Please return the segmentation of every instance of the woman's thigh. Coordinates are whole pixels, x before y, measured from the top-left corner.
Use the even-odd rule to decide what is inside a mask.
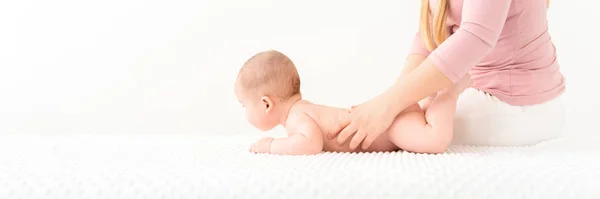
[[[562,132],[565,121],[565,107],[560,97],[554,99],[542,104],[530,106],[512,106],[488,94],[478,90],[470,88],[465,91],[460,97],[458,102],[454,125],[454,134],[452,144],[465,145],[509,146],[534,144],[557,137]]]

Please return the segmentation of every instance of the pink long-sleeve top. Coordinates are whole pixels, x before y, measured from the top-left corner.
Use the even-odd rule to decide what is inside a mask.
[[[531,105],[543,103],[554,98],[564,92],[565,88],[564,78],[557,63],[555,47],[548,32],[546,0],[449,0],[450,8],[446,24],[451,33],[450,37],[430,53],[426,48],[419,32],[414,38],[410,53],[425,55],[444,74],[454,83],[469,72],[473,82],[472,87],[490,94],[511,105]],[[430,8],[437,9],[437,0],[430,0]]]

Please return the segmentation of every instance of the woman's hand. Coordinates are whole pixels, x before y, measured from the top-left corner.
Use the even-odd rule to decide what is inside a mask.
[[[329,138],[332,139],[337,135],[337,141],[341,144],[345,143],[348,138],[352,136],[349,146],[352,150],[362,143],[362,149],[368,149],[378,136],[389,128],[398,114],[406,108],[430,95],[434,94],[442,89],[450,87],[454,84],[447,76],[434,66],[432,62],[424,57],[420,56],[410,56],[407,65],[414,69],[405,69],[403,73],[397,80],[394,85],[382,94],[352,109],[348,117],[343,117],[339,116],[337,129],[329,133]]]
[[[356,148],[362,143],[362,149],[366,149],[370,147],[373,142],[384,132],[390,127],[398,113],[390,108],[393,99],[385,95],[380,95],[358,106],[352,107],[349,118],[344,119],[347,121],[341,121],[343,130],[337,136],[337,142],[340,144],[344,143],[349,138],[353,135],[349,145],[350,149],[354,150]],[[330,133],[329,137],[331,138],[335,137],[338,131]]]

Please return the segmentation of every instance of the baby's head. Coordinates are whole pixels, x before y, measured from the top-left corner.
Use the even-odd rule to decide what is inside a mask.
[[[300,90],[300,81],[298,73],[294,64],[287,56],[277,51],[271,50],[258,53],[245,62],[238,74],[235,84],[235,95],[246,110],[246,116],[248,120],[252,125],[261,130],[266,131],[271,129],[282,123],[281,119],[286,117],[290,104],[290,100],[299,99],[301,95]]]

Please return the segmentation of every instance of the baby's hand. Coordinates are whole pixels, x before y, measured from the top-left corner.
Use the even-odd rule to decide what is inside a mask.
[[[269,153],[270,151],[270,145],[274,138],[269,137],[265,137],[254,143],[250,148],[250,152],[257,153]]]

